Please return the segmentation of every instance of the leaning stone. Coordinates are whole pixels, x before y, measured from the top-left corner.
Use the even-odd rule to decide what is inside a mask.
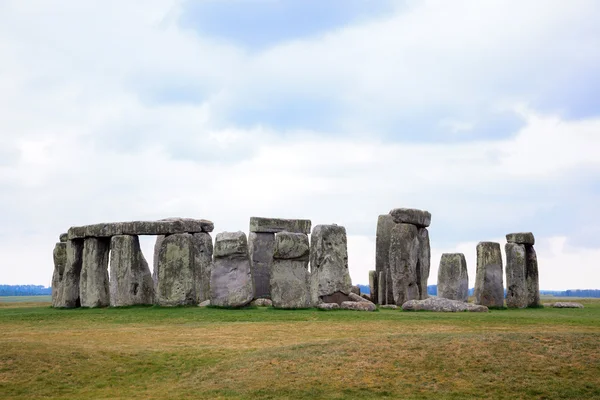
[[[440,265],[438,270],[437,291],[437,296],[443,298],[467,302],[468,298],[468,273],[466,261],[464,254],[460,253],[446,253],[441,255]]]
[[[347,296],[349,297],[349,301],[362,302],[367,302],[371,303],[371,301],[363,298],[363,297],[354,293],[351,293]]]
[[[62,233],[59,237],[59,242],[64,243],[66,243],[68,239],[68,233]]]
[[[383,305],[379,306],[380,308],[385,309],[395,309],[393,310],[400,308],[396,305]]]
[[[519,233],[511,233],[506,235],[506,238],[508,243],[514,243],[528,245],[534,245],[535,243],[535,239],[533,233],[529,232],[523,232]]]
[[[340,304],[345,301],[350,301],[350,299],[349,294],[346,294],[342,292],[339,291],[332,294],[323,296],[319,299],[319,302],[330,303],[335,303]]]
[[[250,217],[250,232],[263,233],[274,233],[286,231],[288,232],[309,234],[311,230],[311,220],[293,219],[263,218],[264,217]]]
[[[80,298],[80,280],[82,267],[83,249],[84,245],[83,240],[68,240],[66,244],[66,262],[62,279],[59,295],[56,301],[56,307],[67,308],[71,308],[80,307],[81,303]]]
[[[196,286],[197,303],[210,299],[210,276],[212,267],[213,247],[212,239],[209,233],[203,232],[193,234],[194,252],[194,265]]]
[[[581,309],[585,307],[580,303],[572,302],[556,302],[552,304],[551,307],[558,308],[579,308]]]
[[[60,307],[60,292],[62,288],[62,282],[66,264],[67,260],[67,244],[62,242],[56,244],[54,249],[53,254],[54,269],[52,279],[52,307]]]
[[[241,307],[246,305],[252,301],[254,293],[246,235],[242,232],[222,232],[217,235],[215,240],[213,265],[211,273],[210,287],[211,295],[211,305],[221,307]]]
[[[310,255],[311,275],[311,283],[312,303],[317,304],[324,301],[324,297],[340,292],[346,295],[350,293],[352,284],[348,268],[347,238],[345,227],[335,225],[318,225],[314,227],[311,237]]]
[[[360,295],[362,298],[370,301],[373,302],[370,295],[365,293],[361,293],[361,295]]]
[[[272,233],[262,233],[250,232],[248,240],[249,252],[251,263],[251,272],[255,291],[254,298],[271,298],[270,289],[271,267],[273,260],[273,256],[275,241],[275,235]]]
[[[418,276],[418,263],[420,252],[420,241],[418,229],[415,225],[399,223],[395,225],[392,230],[391,236],[390,253],[390,267],[394,298],[394,304],[402,304],[409,300],[420,299],[420,292]]]
[[[526,308],[528,303],[528,298],[526,276],[526,252],[525,245],[514,243],[508,243],[505,245],[506,259],[506,283],[507,287],[506,296],[506,304],[508,308]]]
[[[418,227],[428,227],[431,222],[431,215],[428,211],[424,211],[416,209],[400,208],[392,209],[389,214],[391,215],[395,223],[410,224],[414,225]]]
[[[431,255],[429,233],[426,228],[420,228],[418,232],[419,244],[419,251],[417,269],[417,282],[419,290],[420,299],[426,299],[428,296],[427,289],[430,270]]]
[[[110,305],[110,296],[108,266],[109,262],[110,240],[105,238],[97,238],[91,237],[84,240],[83,257],[80,282],[80,290],[81,306],[90,308],[101,307],[105,307]]]
[[[371,300],[376,304],[378,304],[378,276],[377,271],[373,270],[369,271],[369,278],[370,296],[370,300]]]
[[[256,299],[251,302],[250,305],[258,307],[269,307],[273,306],[273,301],[269,299],[263,298],[258,298],[260,299]]]
[[[472,304],[463,302],[464,301],[453,300],[437,297],[429,297],[428,299],[422,300],[412,300],[405,302],[402,306],[403,311],[425,311],[448,312],[462,312],[466,311],[473,312],[487,312],[490,310],[485,306]]]
[[[310,287],[310,275],[308,271],[308,266],[309,244],[307,235],[300,233],[280,232],[275,234],[275,242],[270,282],[271,299],[275,308],[295,309],[296,308],[308,308],[312,306]]]
[[[359,302],[347,301],[342,303],[340,307],[342,309],[348,310],[363,311],[375,311],[376,309],[376,305],[371,302]]]
[[[475,303],[489,307],[504,308],[503,269],[502,256],[499,243],[491,242],[480,242],[477,246],[477,268],[474,294],[475,296]]]
[[[112,236],[110,246],[111,251],[110,262],[110,306],[150,305],[154,303],[154,286],[151,273],[147,262],[141,250],[138,236],[122,235]]]
[[[321,303],[317,305],[317,308],[323,310],[330,310],[339,309],[340,307],[340,305],[336,303]]]
[[[379,281],[380,272],[384,272],[384,280],[389,272],[389,255],[391,232],[392,229],[395,224],[391,215],[387,214],[378,216],[376,236],[376,274],[375,279]],[[386,304],[386,298],[389,298],[392,302],[393,294],[391,285],[386,293],[386,286],[382,287],[383,293],[379,287],[377,284],[378,291],[371,293],[376,293],[376,303],[381,304]],[[382,292],[383,296],[379,294]]]
[[[540,303],[540,298],[539,279],[537,255],[533,246],[525,245],[526,255],[526,279],[528,299],[527,300],[527,307],[539,307]]]
[[[210,300],[206,300],[198,304],[199,307],[207,307],[211,305]]]
[[[194,249],[195,243],[192,235],[187,233],[168,235],[163,239],[158,253],[156,297],[156,303],[161,306],[170,306],[193,305],[198,305],[196,289],[196,281],[195,254]]]
[[[361,292],[360,287],[356,285],[353,285],[351,288],[351,292],[355,294],[360,296]]]

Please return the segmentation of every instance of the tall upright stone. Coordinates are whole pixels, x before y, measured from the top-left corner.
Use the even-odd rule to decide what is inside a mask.
[[[505,245],[506,259],[506,283],[507,287],[506,296],[506,306],[509,308],[523,308],[527,307],[528,301],[528,297],[526,275],[527,266],[526,265],[526,252],[525,245],[514,243],[508,243]]]
[[[156,304],[163,306],[197,305],[196,279],[195,252],[195,246],[193,235],[188,233],[181,233],[164,236],[158,253],[157,272],[157,281],[155,297]]]
[[[154,285],[151,273],[147,262],[141,250],[138,236],[130,235],[118,235],[112,237],[110,247],[111,252],[110,261],[110,306],[150,305],[154,303]]]
[[[390,253],[389,257],[392,276],[391,284],[393,288],[394,303],[399,305],[409,300],[419,300],[421,297],[417,271],[420,252],[420,243],[419,230],[415,225],[409,224],[399,223],[392,228],[390,244]]]
[[[273,260],[273,255],[275,243],[275,233],[250,232],[248,242],[252,272],[252,277],[254,282],[255,298],[271,298],[271,286],[270,282],[271,274],[271,267]]]
[[[84,240],[83,255],[80,283],[80,292],[81,306],[90,308],[101,307],[105,307],[110,305],[110,296],[108,266],[109,262],[110,242],[110,238],[101,238],[89,237]]]
[[[83,253],[83,249],[84,245],[83,240],[79,239],[69,240],[66,243],[66,261],[58,298],[55,307],[66,308],[75,308],[81,306],[80,293],[80,280],[82,267]]]
[[[466,260],[464,254],[460,253],[445,253],[441,255],[440,265],[438,270],[437,293],[437,297],[468,302],[468,273]]]
[[[539,279],[538,264],[536,252],[533,245],[526,245],[526,279],[528,296],[527,305],[529,307],[541,307],[540,298]]]
[[[196,284],[197,302],[199,303],[210,299],[210,276],[212,267],[213,247],[212,238],[209,233],[202,232],[193,234],[194,248],[194,262],[196,277]]]
[[[388,214],[384,215],[380,215],[378,218],[376,236],[376,257],[375,264],[377,276],[379,276],[379,272],[383,272],[386,277],[389,275],[391,277],[389,257],[391,231],[395,223],[392,216]],[[388,285],[386,295],[378,298],[378,304],[387,304],[386,299],[389,299],[393,301],[393,293],[392,285]]]
[[[537,257],[534,247],[535,242],[535,238],[532,232],[519,232],[506,234],[507,243],[506,247],[507,253],[507,305],[510,307],[540,307],[539,276]],[[518,303],[514,301],[515,295],[512,287],[516,286],[509,281],[509,274],[513,278],[518,272]],[[511,264],[515,261],[518,265],[516,272],[512,270]],[[523,269],[523,278],[521,278],[521,266]],[[509,247],[512,251],[509,255]],[[518,250],[513,249],[518,248]]]
[[[371,301],[376,304],[379,304],[379,297],[378,278],[377,271],[373,270],[369,271],[369,282]]]
[[[154,284],[155,292],[156,294],[158,290],[157,286],[158,282],[159,268],[159,255],[162,244],[166,236],[164,235],[157,235],[156,240],[154,248],[153,259],[153,267],[152,276]]]
[[[60,307],[60,293],[62,285],[63,277],[67,260],[67,244],[64,242],[56,243],[53,253],[54,269],[52,279],[52,307]]]
[[[477,267],[475,287],[475,303],[489,307],[501,308],[504,307],[503,267],[501,250],[499,243],[491,242],[480,242],[477,246]]]
[[[241,307],[246,305],[252,301],[254,294],[247,240],[246,235],[242,232],[222,232],[217,235],[215,241],[213,263],[210,282],[211,301],[211,305],[222,307]]]
[[[429,233],[427,228],[422,227],[418,229],[419,245],[419,252],[417,268],[417,283],[419,287],[419,291],[420,299],[424,299],[428,298],[427,288],[430,271],[430,263],[431,255]]]
[[[336,303],[340,304],[344,301],[348,301],[352,284],[348,268],[347,238],[344,226],[332,225],[318,225],[314,227],[311,236],[310,256],[311,276],[311,285],[312,303],[316,305],[322,302],[329,303]]]
[[[275,234],[275,242],[271,275],[270,279],[271,285],[270,293],[274,308],[294,309],[310,307],[312,303],[311,298],[308,264],[309,260],[309,242],[307,234],[299,233],[280,232]]]

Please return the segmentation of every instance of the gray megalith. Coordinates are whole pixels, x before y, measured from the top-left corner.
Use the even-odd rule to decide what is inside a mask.
[[[80,280],[82,267],[83,253],[83,249],[84,245],[83,240],[68,240],[66,243],[66,262],[65,266],[58,298],[56,301],[56,307],[67,308],[81,307],[80,292]]]
[[[192,238],[194,245],[194,267],[196,279],[196,288],[197,302],[199,303],[210,299],[210,276],[212,267],[213,247],[212,238],[209,233],[202,232],[200,233],[194,233]]]
[[[84,240],[83,255],[80,283],[79,287],[80,291],[81,306],[90,308],[101,307],[105,307],[110,305],[109,275],[108,270],[110,246],[110,239],[102,238],[89,237]]]
[[[275,233],[250,232],[248,240],[249,251],[251,262],[252,276],[254,283],[254,289],[255,291],[254,298],[271,298],[271,288],[270,284],[271,276],[271,268],[273,260],[273,254],[275,242]]]
[[[466,260],[464,254],[460,253],[446,253],[442,254],[438,271],[437,290],[437,297],[467,302],[468,298],[468,273]]]
[[[270,290],[273,307],[278,308],[292,309],[299,308],[308,308],[312,306],[310,288],[310,275],[308,270],[309,254],[310,250],[308,236],[302,233],[279,232],[275,234],[275,241],[270,282],[271,286]]]
[[[523,308],[527,307],[528,301],[528,297],[526,275],[526,252],[525,245],[514,243],[508,243],[505,245],[506,259],[506,284],[507,288],[506,293],[506,306],[509,308]]]
[[[369,279],[370,297],[373,303],[378,304],[378,280],[377,271],[373,270],[372,270],[370,271],[369,272]]]
[[[416,225],[399,223],[392,228],[390,244],[390,260],[391,284],[393,288],[394,304],[400,305],[409,300],[420,299],[420,290],[417,271],[420,252],[420,244],[419,231]]]
[[[60,292],[62,288],[62,282],[66,264],[67,252],[66,248],[67,244],[64,242],[59,242],[58,244],[57,242],[53,251],[53,255],[54,269],[52,279],[52,307],[60,307]]]
[[[428,280],[430,272],[431,255],[429,233],[427,228],[419,228],[418,234],[419,238],[419,255],[417,269],[417,282],[419,287],[420,299],[425,299],[428,297],[427,288]]]
[[[531,245],[526,245],[526,279],[528,296],[527,307],[540,307],[540,297],[539,280],[538,265],[537,256],[534,247]]]
[[[491,242],[480,242],[477,246],[477,265],[475,287],[474,296],[475,294],[475,303],[489,307],[501,308],[504,307],[503,267],[501,250],[499,243]]]
[[[383,271],[386,278],[389,273],[389,255],[391,231],[395,224],[392,216],[388,214],[384,215],[380,215],[378,218],[376,236],[376,264],[375,262],[377,277],[379,277],[379,273]],[[390,285],[387,293],[382,297],[379,296],[379,291],[377,292],[378,296],[376,303],[379,304],[386,304],[386,298],[393,299],[392,286]]]
[[[196,273],[194,243],[193,235],[188,233],[181,233],[165,236],[161,243],[158,254],[157,271],[156,276],[157,280],[155,298],[156,304],[163,306],[198,305],[196,287]]]
[[[141,250],[138,236],[128,235],[119,235],[111,237],[110,250],[110,306],[150,305],[154,303],[154,286],[151,273],[147,262]]]

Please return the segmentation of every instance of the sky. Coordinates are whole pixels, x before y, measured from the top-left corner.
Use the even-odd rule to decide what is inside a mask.
[[[600,23],[600,3],[594,0],[452,0],[196,0],[98,1],[0,0],[0,284],[50,284],[53,269],[52,251],[60,233],[73,226],[112,221],[149,220],[178,216],[213,220],[216,232],[248,230],[250,216],[312,219],[313,225],[337,223],[347,228],[350,273],[354,283],[368,284],[368,271],[374,269],[376,217],[400,206],[431,211],[430,233],[432,250],[430,284],[435,284],[440,257],[443,252],[463,252],[467,259],[471,288],[475,280],[477,241],[497,241],[504,245],[507,232],[531,231],[535,234],[542,289],[600,288]],[[144,254],[151,264],[154,237],[142,238]]]

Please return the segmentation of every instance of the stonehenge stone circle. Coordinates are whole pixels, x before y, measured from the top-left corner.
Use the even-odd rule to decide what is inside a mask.
[[[310,287],[310,275],[308,270],[309,254],[310,247],[307,234],[301,233],[280,232],[275,234],[275,242],[270,281],[270,290],[273,307],[286,309],[307,308],[312,306]]]
[[[490,310],[485,306],[468,303],[458,300],[454,300],[437,297],[430,297],[423,300],[412,300],[405,302],[402,306],[403,311],[425,311],[448,312],[462,312],[466,311],[473,312],[487,312]]]
[[[392,229],[390,245],[390,268],[392,275],[392,283],[394,304],[402,304],[409,300],[420,298],[420,287],[417,278],[417,266],[419,255],[419,245],[418,228],[414,225],[401,223],[394,226]]]
[[[480,242],[477,246],[477,264],[475,288],[474,292],[476,304],[489,307],[500,308],[504,307],[503,267],[500,243],[490,242]]]
[[[464,254],[460,253],[445,253],[442,254],[438,271],[437,292],[437,297],[442,298],[467,302],[468,300],[468,273],[466,260]]]
[[[507,287],[506,296],[506,306],[509,308],[525,308],[528,304],[528,296],[526,276],[526,254],[525,245],[514,243],[508,243],[505,245],[506,259],[506,283]]]
[[[142,253],[138,236],[130,235],[119,235],[111,237],[110,249],[111,253],[110,260],[110,306],[150,305],[154,303],[154,285],[148,264]]]
[[[110,305],[109,277],[108,271],[110,244],[110,239],[104,238],[89,237],[84,240],[83,257],[80,282],[80,292],[81,306],[90,308],[101,307],[105,307]]]
[[[80,277],[82,269],[83,251],[83,240],[68,240],[66,243],[66,262],[60,288],[58,289],[59,295],[56,301],[56,307],[65,308],[75,308],[81,306],[80,293]]]
[[[63,242],[60,242],[55,245],[53,252],[54,270],[52,278],[52,307],[60,307],[60,291],[64,273],[67,260],[67,244]]]
[[[157,305],[164,306],[172,306],[191,305],[198,304],[196,288],[196,267],[194,263],[195,259],[194,245],[193,235],[188,233],[180,233],[178,234],[170,234],[163,239],[158,253],[157,272],[157,281],[155,297]]]
[[[210,283],[211,301],[211,305],[221,307],[241,307],[246,305],[253,300],[254,292],[248,249],[247,239],[245,233],[239,231],[237,232],[222,232],[217,235],[215,241]]]
[[[312,303],[317,304],[322,302],[329,303],[334,302],[340,304],[344,301],[348,301],[352,284],[348,268],[347,238],[344,226],[332,225],[318,225],[314,227],[311,235],[310,246],[311,283]]]
[[[166,235],[184,233],[189,233],[212,232],[214,228],[214,224],[210,221],[185,218],[169,218],[157,221],[139,221],[127,222],[105,223],[76,227],[71,227],[68,231],[68,239],[81,239],[91,237],[110,237],[118,235]]]
[[[536,252],[533,246],[526,245],[526,277],[528,297],[528,307],[539,307],[541,303],[540,302],[539,273],[538,270],[538,264]]]
[[[302,219],[285,219],[273,218],[251,217],[250,222],[250,232],[270,233],[274,233],[286,231],[286,232],[310,234],[311,230],[311,221]]]

